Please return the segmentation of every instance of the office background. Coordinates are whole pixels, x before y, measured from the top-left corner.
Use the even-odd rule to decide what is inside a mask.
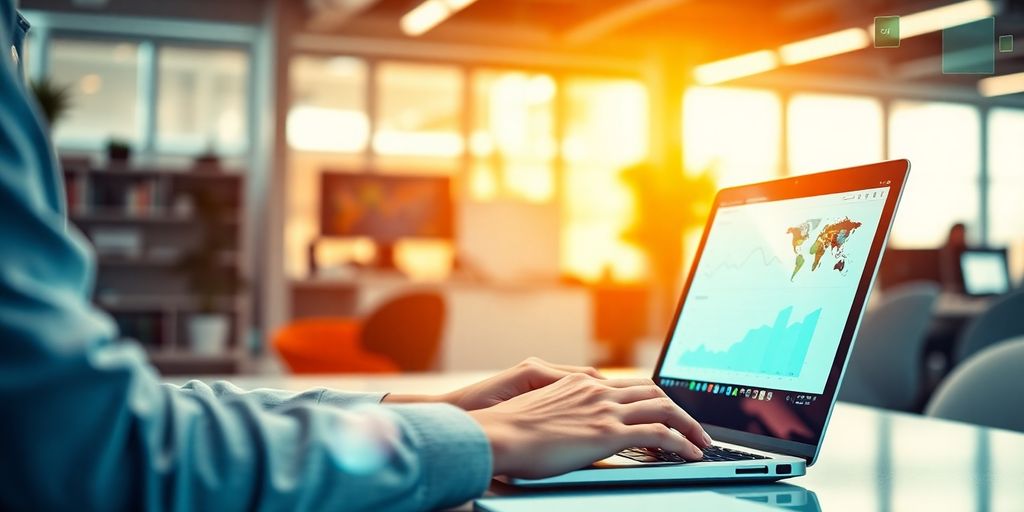
[[[909,158],[915,167],[889,244],[896,249],[936,249],[946,244],[951,225],[963,222],[969,246],[1007,248],[1013,283],[1024,271],[1024,96],[994,93],[988,75],[943,74],[942,29],[994,16],[996,35],[1021,33],[1023,14],[1012,2],[732,2],[657,2],[535,0],[462,2],[435,27],[411,14],[421,2],[398,0],[223,1],[203,2],[24,0],[21,5],[34,27],[25,58],[31,78],[67,90],[70,106],[53,126],[57,149],[65,165],[72,221],[89,235],[101,256],[97,299],[167,374],[288,372],[297,368],[277,357],[309,327],[337,332],[366,322],[392,299],[411,292],[430,292],[444,299],[436,351],[425,370],[481,370],[505,367],[531,354],[578,364],[651,365],[715,188],[894,158]],[[324,175],[440,178],[451,187],[450,231],[437,236],[377,237],[370,233],[327,233],[324,224]],[[877,14],[911,14],[899,48],[875,48],[869,26]],[[196,346],[197,315],[228,314],[227,342]],[[998,77],[1022,71],[1021,49],[993,54]],[[375,268],[374,259],[385,251],[395,268]]]

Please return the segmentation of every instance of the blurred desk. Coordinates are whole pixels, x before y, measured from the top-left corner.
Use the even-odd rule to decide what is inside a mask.
[[[440,369],[451,371],[503,369],[532,355],[567,364],[590,364],[594,347],[592,329],[593,306],[586,288],[549,282],[515,284],[456,278],[438,282],[414,282],[399,274],[367,273],[350,277],[324,277],[295,281],[291,283],[292,319],[316,316],[364,316],[391,298],[417,290],[438,291],[445,298],[447,313],[441,351]]]
[[[923,372],[923,392],[918,405],[921,410],[942,379],[950,372],[956,359],[957,342],[965,329],[975,318],[986,310],[995,298],[991,297],[973,297],[954,293],[944,292],[939,297],[934,306],[934,317],[925,342],[922,356]]]
[[[935,305],[935,315],[940,319],[970,319],[985,311],[992,301],[993,297],[974,297],[950,293],[942,293],[939,297]]]
[[[831,420],[819,462],[809,469],[807,476],[786,480],[786,484],[688,487],[694,489],[707,489],[772,505],[782,510],[825,511],[837,510],[1024,511],[1024,434],[976,427],[969,425],[839,403]],[[299,390],[322,386],[353,391],[386,391],[410,393],[437,393],[447,391],[483,378],[488,373],[450,373],[446,374],[381,377],[252,377],[232,378],[233,382],[244,388],[266,387]],[[503,495],[524,493],[495,483],[489,494]],[[616,376],[648,376],[647,372],[610,372]],[[587,493],[606,493],[615,491],[595,490]],[[686,510],[685,503],[679,503],[678,510]],[[472,510],[468,504],[459,510]]]

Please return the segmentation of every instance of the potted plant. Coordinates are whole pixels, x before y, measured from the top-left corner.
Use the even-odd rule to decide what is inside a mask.
[[[217,172],[221,170],[221,162],[220,155],[217,153],[215,141],[211,138],[208,142],[206,148],[201,154],[196,157],[195,161],[196,171],[203,172]]]
[[[57,123],[70,109],[72,105],[71,96],[71,87],[66,85],[62,86],[56,84],[50,77],[45,77],[39,80],[31,82],[31,88],[39,106],[51,130]]]
[[[226,217],[227,211],[224,204],[212,192],[196,186],[189,194],[192,198],[195,213],[201,229],[200,241],[194,250],[183,254],[176,267],[186,278],[190,288],[198,302],[198,310],[189,316],[187,322],[188,339],[191,350],[196,353],[206,355],[222,354],[226,351],[231,319],[229,314],[222,305],[223,300],[233,298],[244,288],[244,282],[233,263],[224,261],[231,248],[229,237],[224,236],[221,224]]]
[[[132,152],[132,147],[129,142],[119,139],[111,139],[108,143],[107,148],[108,158],[111,163],[125,163],[130,159]]]

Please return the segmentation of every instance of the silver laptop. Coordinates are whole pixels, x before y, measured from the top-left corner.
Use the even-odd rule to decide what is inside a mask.
[[[847,361],[911,164],[906,159],[882,163],[720,190],[714,203],[653,378],[675,402],[699,420],[716,442],[699,462],[684,462],[678,455],[639,448],[627,450],[582,469],[548,479],[502,479],[509,484],[526,487],[659,482],[771,481],[803,475],[818,455]]]

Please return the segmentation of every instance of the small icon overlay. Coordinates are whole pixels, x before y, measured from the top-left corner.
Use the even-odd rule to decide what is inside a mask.
[[[874,18],[874,47],[879,48],[898,48],[900,45],[900,20],[899,16],[879,16]]]
[[[1001,35],[998,40],[998,44],[999,52],[1004,53],[1009,53],[1013,52],[1014,41],[1013,40],[1013,35]]]

